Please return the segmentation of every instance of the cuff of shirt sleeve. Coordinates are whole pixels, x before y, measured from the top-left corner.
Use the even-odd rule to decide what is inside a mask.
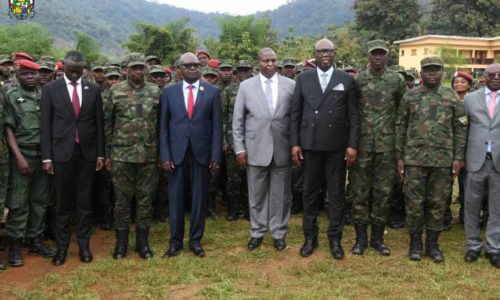
[[[242,150],[235,153],[237,156],[238,154],[246,152],[246,150]]]
[[[41,161],[43,162],[41,163],[50,163],[53,161],[50,159],[46,159]]]

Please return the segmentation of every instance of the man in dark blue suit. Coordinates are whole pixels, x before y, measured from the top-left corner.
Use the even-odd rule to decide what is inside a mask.
[[[222,108],[218,88],[200,81],[199,61],[193,53],[186,53],[180,57],[180,69],[183,80],[163,90],[161,101],[160,128],[160,156],[162,168],[172,173],[169,184],[170,234],[169,248],[164,256],[170,257],[177,256],[183,247],[184,227],[184,196],[186,181],[186,172],[190,172],[192,197],[192,209],[190,222],[189,243],[189,248],[196,256],[203,257],[205,253],[201,245],[201,241],[204,231],[210,170],[214,171],[218,169],[222,158]]]

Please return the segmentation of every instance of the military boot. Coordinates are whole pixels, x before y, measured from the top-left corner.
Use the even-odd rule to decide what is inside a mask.
[[[367,225],[365,224],[357,224],[356,222],[355,227],[356,237],[356,241],[355,245],[351,248],[351,253],[357,255],[363,255],[368,245],[367,230]]]
[[[8,256],[8,262],[10,266],[16,267],[23,266],[24,263],[23,260],[21,252],[22,243],[20,239],[11,238],[10,242],[10,246]]]
[[[121,259],[126,257],[128,248],[128,243],[129,229],[128,227],[126,228],[116,228],[115,231],[116,239],[116,243],[114,252],[112,256],[115,259]]]
[[[422,232],[418,231],[420,232],[410,232],[410,237],[409,256],[410,260],[416,261],[420,261],[421,260],[423,244],[422,246]]]
[[[29,250],[28,254],[31,255],[39,255],[48,258],[52,257],[56,254],[54,250],[47,247],[43,242],[41,237],[32,240],[29,246]]]
[[[370,246],[379,252],[379,254],[383,255],[384,256],[389,256],[391,252],[389,248],[384,244],[384,235],[385,227],[384,225],[376,224],[372,224],[371,229],[371,233]]]
[[[440,263],[444,262],[444,257],[439,247],[438,240],[440,233],[440,231],[427,230],[426,234],[425,255],[429,257],[436,263]]]
[[[149,227],[145,228],[141,228],[137,226],[136,229],[136,251],[142,259],[149,259],[153,257],[153,253],[149,246],[148,241],[149,231],[150,231]]]

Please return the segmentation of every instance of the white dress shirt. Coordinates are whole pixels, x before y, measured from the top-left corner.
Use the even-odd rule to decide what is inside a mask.
[[[317,72],[320,84],[321,84],[322,80],[322,74],[326,74],[326,78],[327,86],[330,81],[334,69],[333,66],[331,67],[325,72],[324,72],[319,68],[317,66]]]
[[[188,102],[189,88],[188,88],[190,84],[183,80],[183,84],[182,86],[184,98],[185,108],[186,106],[186,112],[188,108]],[[194,99],[193,105],[193,109],[196,101],[199,88],[200,84],[200,82],[199,80],[190,85],[194,86],[192,90]]]
[[[276,107],[278,99],[278,76],[276,72],[271,78],[268,78],[259,73],[259,75],[262,87],[265,96],[265,90],[267,85],[266,81],[269,80],[273,81],[270,84],[272,92],[272,100],[273,112]]]
[[[71,102],[72,100],[74,87],[72,82],[64,75],[64,79],[66,83],[66,85],[69,95]],[[81,108],[82,102],[82,82],[80,77],[77,82],[77,92],[79,100],[80,106]]]
[[[486,107],[489,108],[489,105],[492,99],[491,98],[490,93],[492,92],[489,88],[485,86],[485,95],[486,95],[485,99],[486,103]],[[492,150],[492,143],[490,138],[488,141],[487,148],[487,152],[491,152]],[[495,101],[497,106],[499,104],[498,101],[500,97],[500,89],[497,93]],[[497,110],[496,108],[495,110]],[[488,112],[489,114],[489,111]]]

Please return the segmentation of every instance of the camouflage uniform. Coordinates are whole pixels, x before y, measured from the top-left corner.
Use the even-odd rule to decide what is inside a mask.
[[[407,225],[410,232],[420,232],[424,229],[440,232],[443,228],[443,214],[446,207],[446,200],[451,190],[451,168],[453,160],[463,160],[466,131],[465,114],[457,94],[450,88],[441,85],[433,89],[420,85],[407,92],[404,96],[398,110],[397,119],[396,154],[398,160],[403,160],[405,165],[404,176],[404,188],[407,216]]]
[[[19,86],[12,89],[6,94],[5,105],[5,125],[11,128],[15,136],[17,144],[22,154],[27,161],[32,171],[31,175],[23,175],[19,172],[15,157],[11,154],[10,163],[10,174],[7,203],[9,213],[6,228],[9,237],[19,240],[25,237],[30,240],[40,238],[44,232],[46,211],[49,204],[50,186],[49,176],[42,170],[40,136],[40,101],[41,95],[39,91],[29,92]]]
[[[5,97],[2,91],[0,89],[0,223],[3,218],[7,191],[9,168],[8,161],[9,163],[9,153],[7,147],[5,136],[4,126],[5,122],[4,121]]]
[[[131,202],[134,196],[137,202],[136,213],[136,225],[141,228],[150,228],[152,216],[152,203],[154,191],[157,185],[158,175],[158,156],[157,123],[159,116],[159,109],[160,89],[154,84],[147,82],[140,88],[135,87],[127,80],[114,85],[110,90],[110,95],[106,101],[105,108],[106,155],[112,162],[112,180],[114,187],[116,199],[114,213],[114,222],[115,228],[128,228],[131,222],[130,218]]]
[[[355,80],[358,86],[360,94],[359,103],[361,126],[360,144],[358,150],[357,163],[349,170],[349,174],[353,203],[352,212],[354,223],[369,224],[370,221],[384,226],[387,221],[387,217],[391,202],[392,191],[396,177],[396,163],[394,150],[395,142],[395,116],[397,107],[406,89],[405,80],[397,73],[387,69],[379,76],[375,76],[369,69],[358,74]],[[370,201],[372,205],[370,213]]]

